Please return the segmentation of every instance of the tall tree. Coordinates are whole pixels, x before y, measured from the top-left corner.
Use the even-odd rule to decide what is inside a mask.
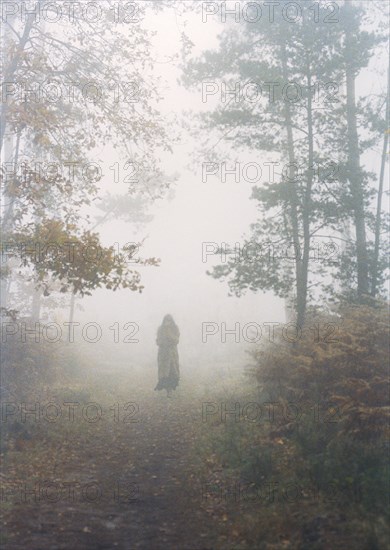
[[[4,80],[3,87],[1,147],[9,135],[15,135],[10,153],[3,159],[2,196],[3,200],[2,241],[17,246],[24,242],[36,242],[37,236],[50,238],[57,234],[63,244],[66,235],[69,241],[83,246],[92,240],[96,246],[100,246],[90,229],[90,222],[82,213],[84,207],[92,204],[99,194],[102,177],[97,163],[89,170],[87,178],[83,177],[82,168],[96,159],[97,151],[107,144],[120,149],[130,163],[140,167],[141,177],[131,179],[129,193],[137,193],[151,200],[163,192],[167,181],[158,165],[158,151],[169,150],[173,137],[166,132],[164,122],[155,106],[160,98],[157,79],[152,75],[153,59],[150,33],[141,22],[146,9],[156,9],[156,4],[133,3],[136,9],[129,13],[128,8],[110,0],[102,1],[100,15],[93,24],[85,17],[76,17],[57,23],[44,23],[39,15],[43,5],[41,0],[35,4],[36,12],[24,17],[9,16],[4,23],[8,30],[4,40],[3,58]],[[135,290],[141,288],[138,274],[129,272],[125,259],[115,254],[113,250],[102,247],[105,259],[100,276],[92,269],[85,269],[82,262],[75,261],[73,268],[66,261],[61,272],[63,292],[70,287],[75,292],[91,291],[93,284],[116,288],[120,285]],[[22,265],[45,294],[50,293],[52,275],[60,268],[51,260],[37,262],[32,254],[23,258]],[[152,197],[146,181],[152,178],[158,183]],[[1,273],[3,280],[10,277],[10,262]],[[9,287],[7,283],[2,285],[3,305]],[[55,10],[56,6],[45,3],[45,10]],[[39,166],[42,162],[50,166],[42,171]],[[112,277],[107,270],[111,265]],[[77,4],[75,10],[84,8]]]
[[[364,193],[364,178],[360,164],[360,156],[357,123],[355,86],[357,73],[362,65],[356,62],[356,54],[361,45],[359,41],[359,17],[363,12],[351,4],[346,4],[343,9],[344,13],[345,50],[346,98],[347,124],[347,176],[349,183],[353,206],[356,241],[357,269],[357,291],[359,296],[367,295],[369,290],[368,271],[368,260],[365,216]],[[369,62],[365,58],[364,63]]]
[[[314,299],[335,294],[335,284],[330,280],[349,278],[349,289],[356,274],[358,296],[362,297],[368,290],[369,255],[367,250],[366,219],[371,219],[369,175],[361,166],[361,153],[373,146],[376,138],[359,141],[357,116],[362,117],[362,126],[368,121],[355,97],[355,79],[368,62],[381,37],[362,29],[364,11],[354,6],[341,6],[338,17],[330,19],[322,13],[318,20],[313,19],[312,6],[304,4],[301,17],[293,23],[281,17],[272,24],[263,20],[226,25],[220,36],[220,46],[217,52],[207,52],[199,59],[187,61],[184,67],[184,84],[192,86],[208,81],[231,90],[257,85],[263,93],[242,96],[240,101],[221,102],[215,109],[202,116],[201,128],[206,129],[225,152],[213,147],[214,158],[222,157],[231,143],[235,145],[233,157],[239,147],[258,158],[261,151],[277,154],[279,163],[285,168],[277,181],[272,180],[253,188],[252,197],[259,202],[260,217],[251,227],[252,233],[244,244],[251,248],[250,258],[245,254],[213,269],[211,276],[228,280],[231,290],[237,294],[247,290],[273,290],[279,297],[288,298],[291,287],[295,288],[295,302],[296,318],[299,325],[304,323],[307,305]],[[348,253],[340,254],[345,222],[351,216],[356,230],[356,244],[348,247]],[[291,244],[290,257],[286,258],[282,245]],[[271,256],[263,250],[274,246],[277,252]],[[272,101],[265,101],[268,90],[272,90]],[[281,2],[279,13],[289,3]],[[205,152],[210,146],[209,139],[204,146]],[[212,128],[220,131],[216,138]],[[301,167],[298,177],[296,165]],[[344,81],[346,94],[342,94]]]
[[[205,115],[205,127],[215,126],[224,132],[226,140],[256,153],[267,151],[276,154],[283,169],[277,182],[272,179],[261,187],[254,187],[252,197],[259,202],[263,217],[252,225],[252,235],[250,240],[265,248],[269,242],[278,249],[271,262],[268,255],[247,259],[243,257],[238,263],[234,260],[213,270],[213,274],[216,278],[230,276],[230,288],[239,294],[243,289],[261,290],[270,289],[286,299],[293,283],[295,288],[295,306],[297,322],[303,326],[309,294],[313,285],[319,284],[313,278],[313,272],[321,272],[324,267],[310,261],[312,237],[326,224],[333,205],[329,199],[321,201],[322,192],[318,176],[319,166],[324,174],[324,165],[329,163],[329,155],[321,138],[320,128],[324,110],[334,110],[332,95],[325,86],[334,79],[335,70],[329,60],[333,39],[338,27],[319,21],[313,30],[313,16],[308,6],[303,6],[304,16],[292,25],[288,20],[280,18],[271,25],[263,21],[231,27],[222,34],[220,52],[207,52],[201,60],[189,62],[185,69],[185,83],[194,85],[208,74],[210,80],[223,79],[230,88],[234,88],[235,80],[241,84],[257,83],[262,91],[262,98],[257,101],[230,102]],[[281,250],[291,245],[289,259]]]

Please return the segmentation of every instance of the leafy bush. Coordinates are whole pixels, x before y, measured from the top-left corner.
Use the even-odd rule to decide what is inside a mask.
[[[386,306],[379,307],[357,306],[345,306],[333,315],[322,314],[309,318],[300,338],[295,344],[280,339],[253,353],[256,365],[252,373],[265,394],[284,406],[293,401],[306,411],[313,408],[314,419],[304,414],[300,417],[273,427],[269,434],[270,438],[284,438],[285,442],[294,445],[297,458],[297,474],[305,473],[317,481],[320,487],[330,483],[339,488],[339,493],[348,496],[352,487],[358,487],[360,501],[363,507],[372,514],[385,510],[388,503],[386,492],[389,472],[387,446],[390,419],[388,353],[389,331]]]

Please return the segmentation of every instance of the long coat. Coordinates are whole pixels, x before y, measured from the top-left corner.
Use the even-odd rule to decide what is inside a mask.
[[[178,341],[179,343],[180,333],[178,328],[174,323],[169,325],[161,325],[158,330],[156,342],[158,346],[158,383],[155,389],[157,390],[166,389],[175,389],[179,382],[180,375],[179,364],[179,359],[177,347]]]

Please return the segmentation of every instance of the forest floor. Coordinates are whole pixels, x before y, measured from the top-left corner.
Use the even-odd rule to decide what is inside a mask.
[[[308,549],[347,548],[352,541],[351,534],[345,533],[345,518],[333,512],[320,516],[312,506],[308,510],[293,504],[287,511],[284,505],[270,511],[251,503],[239,503],[230,484],[230,502],[217,497],[209,483],[216,484],[224,474],[216,456],[202,449],[202,435],[213,430],[212,425],[202,422],[202,407],[205,402],[217,402],[226,387],[238,383],[223,377],[185,378],[170,400],[163,392],[153,392],[155,372],[141,373],[131,369],[114,371],[95,368],[81,378],[45,390],[46,394],[41,407],[43,415],[31,436],[17,436],[2,455],[1,547],[8,550],[88,549],[201,550]],[[55,406],[44,408],[48,402],[61,406],[62,417],[54,422]],[[319,533],[328,526],[331,538],[329,543],[322,542]],[[268,536],[261,540],[261,531]],[[73,406],[74,420],[69,412]]]
[[[219,519],[202,501],[202,483],[200,476],[198,458],[193,452],[194,433],[201,419],[201,402],[198,395],[183,385],[169,400],[163,392],[153,392],[155,380],[129,371],[123,374],[90,372],[90,380],[84,379],[82,386],[73,383],[73,389],[54,388],[41,405],[43,414],[38,424],[42,424],[31,438],[18,437],[2,457],[2,548],[38,550],[55,549],[140,549],[151,550],[168,549],[193,550],[226,548],[229,534],[225,528],[218,530]],[[61,406],[62,418],[48,424],[47,418],[53,419],[58,409],[44,407],[49,402]],[[91,406],[83,409],[88,402],[97,403],[102,409]],[[63,406],[71,401],[80,405]],[[49,428],[43,435],[39,428]],[[74,412],[74,422],[71,421],[71,408]],[[83,388],[88,388],[88,396]]]

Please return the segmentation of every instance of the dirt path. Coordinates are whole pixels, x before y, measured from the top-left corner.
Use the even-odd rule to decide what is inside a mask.
[[[110,386],[110,395],[118,397],[119,408],[109,406],[109,398],[103,409],[103,418],[94,424],[85,421],[58,427],[58,437],[48,437],[44,442],[28,441],[22,452],[15,450],[8,452],[3,471],[8,480],[18,480],[16,494],[3,498],[3,547],[10,550],[88,549],[200,550],[226,548],[226,535],[219,529],[215,518],[202,504],[201,479],[194,455],[194,432],[201,408],[201,401],[184,387],[170,400],[161,394],[151,391],[150,380],[136,380],[129,377],[114,386],[107,376],[106,385]],[[138,412],[124,406],[128,401],[137,402]],[[26,494],[20,493],[21,482]]]
[[[230,440],[239,426],[234,422],[227,431],[217,418],[202,424],[202,403],[226,401],[231,409],[242,381],[237,373],[220,375],[211,370],[203,376],[186,374],[172,400],[154,391],[155,371],[145,372],[120,369],[106,370],[97,366],[87,374],[82,370],[55,387],[49,386],[42,401],[56,403],[76,403],[73,423],[65,413],[58,423],[39,422],[28,438],[15,437],[2,453],[0,517],[0,547],[5,550],[101,550],[105,549],[144,550],[321,550],[368,547],[362,545],[360,525],[352,515],[349,524],[342,507],[332,502],[327,503],[309,494],[287,503],[282,490],[290,480],[289,456],[282,439],[272,443],[272,468],[280,468],[281,474],[274,473],[268,478],[278,486],[275,498],[269,499],[265,489],[258,494],[252,491],[239,467],[230,467],[224,457],[230,456],[237,465],[241,451],[241,439]],[[256,475],[268,475],[270,454],[255,446],[256,456],[260,461]],[[243,431],[243,437],[249,437],[246,444],[257,441],[260,427],[250,425],[255,430]],[[86,415],[82,414],[88,402],[101,407],[101,415],[96,415],[96,407],[90,407]],[[241,399],[250,402],[255,398],[243,394]],[[238,482],[244,493],[238,493]]]

